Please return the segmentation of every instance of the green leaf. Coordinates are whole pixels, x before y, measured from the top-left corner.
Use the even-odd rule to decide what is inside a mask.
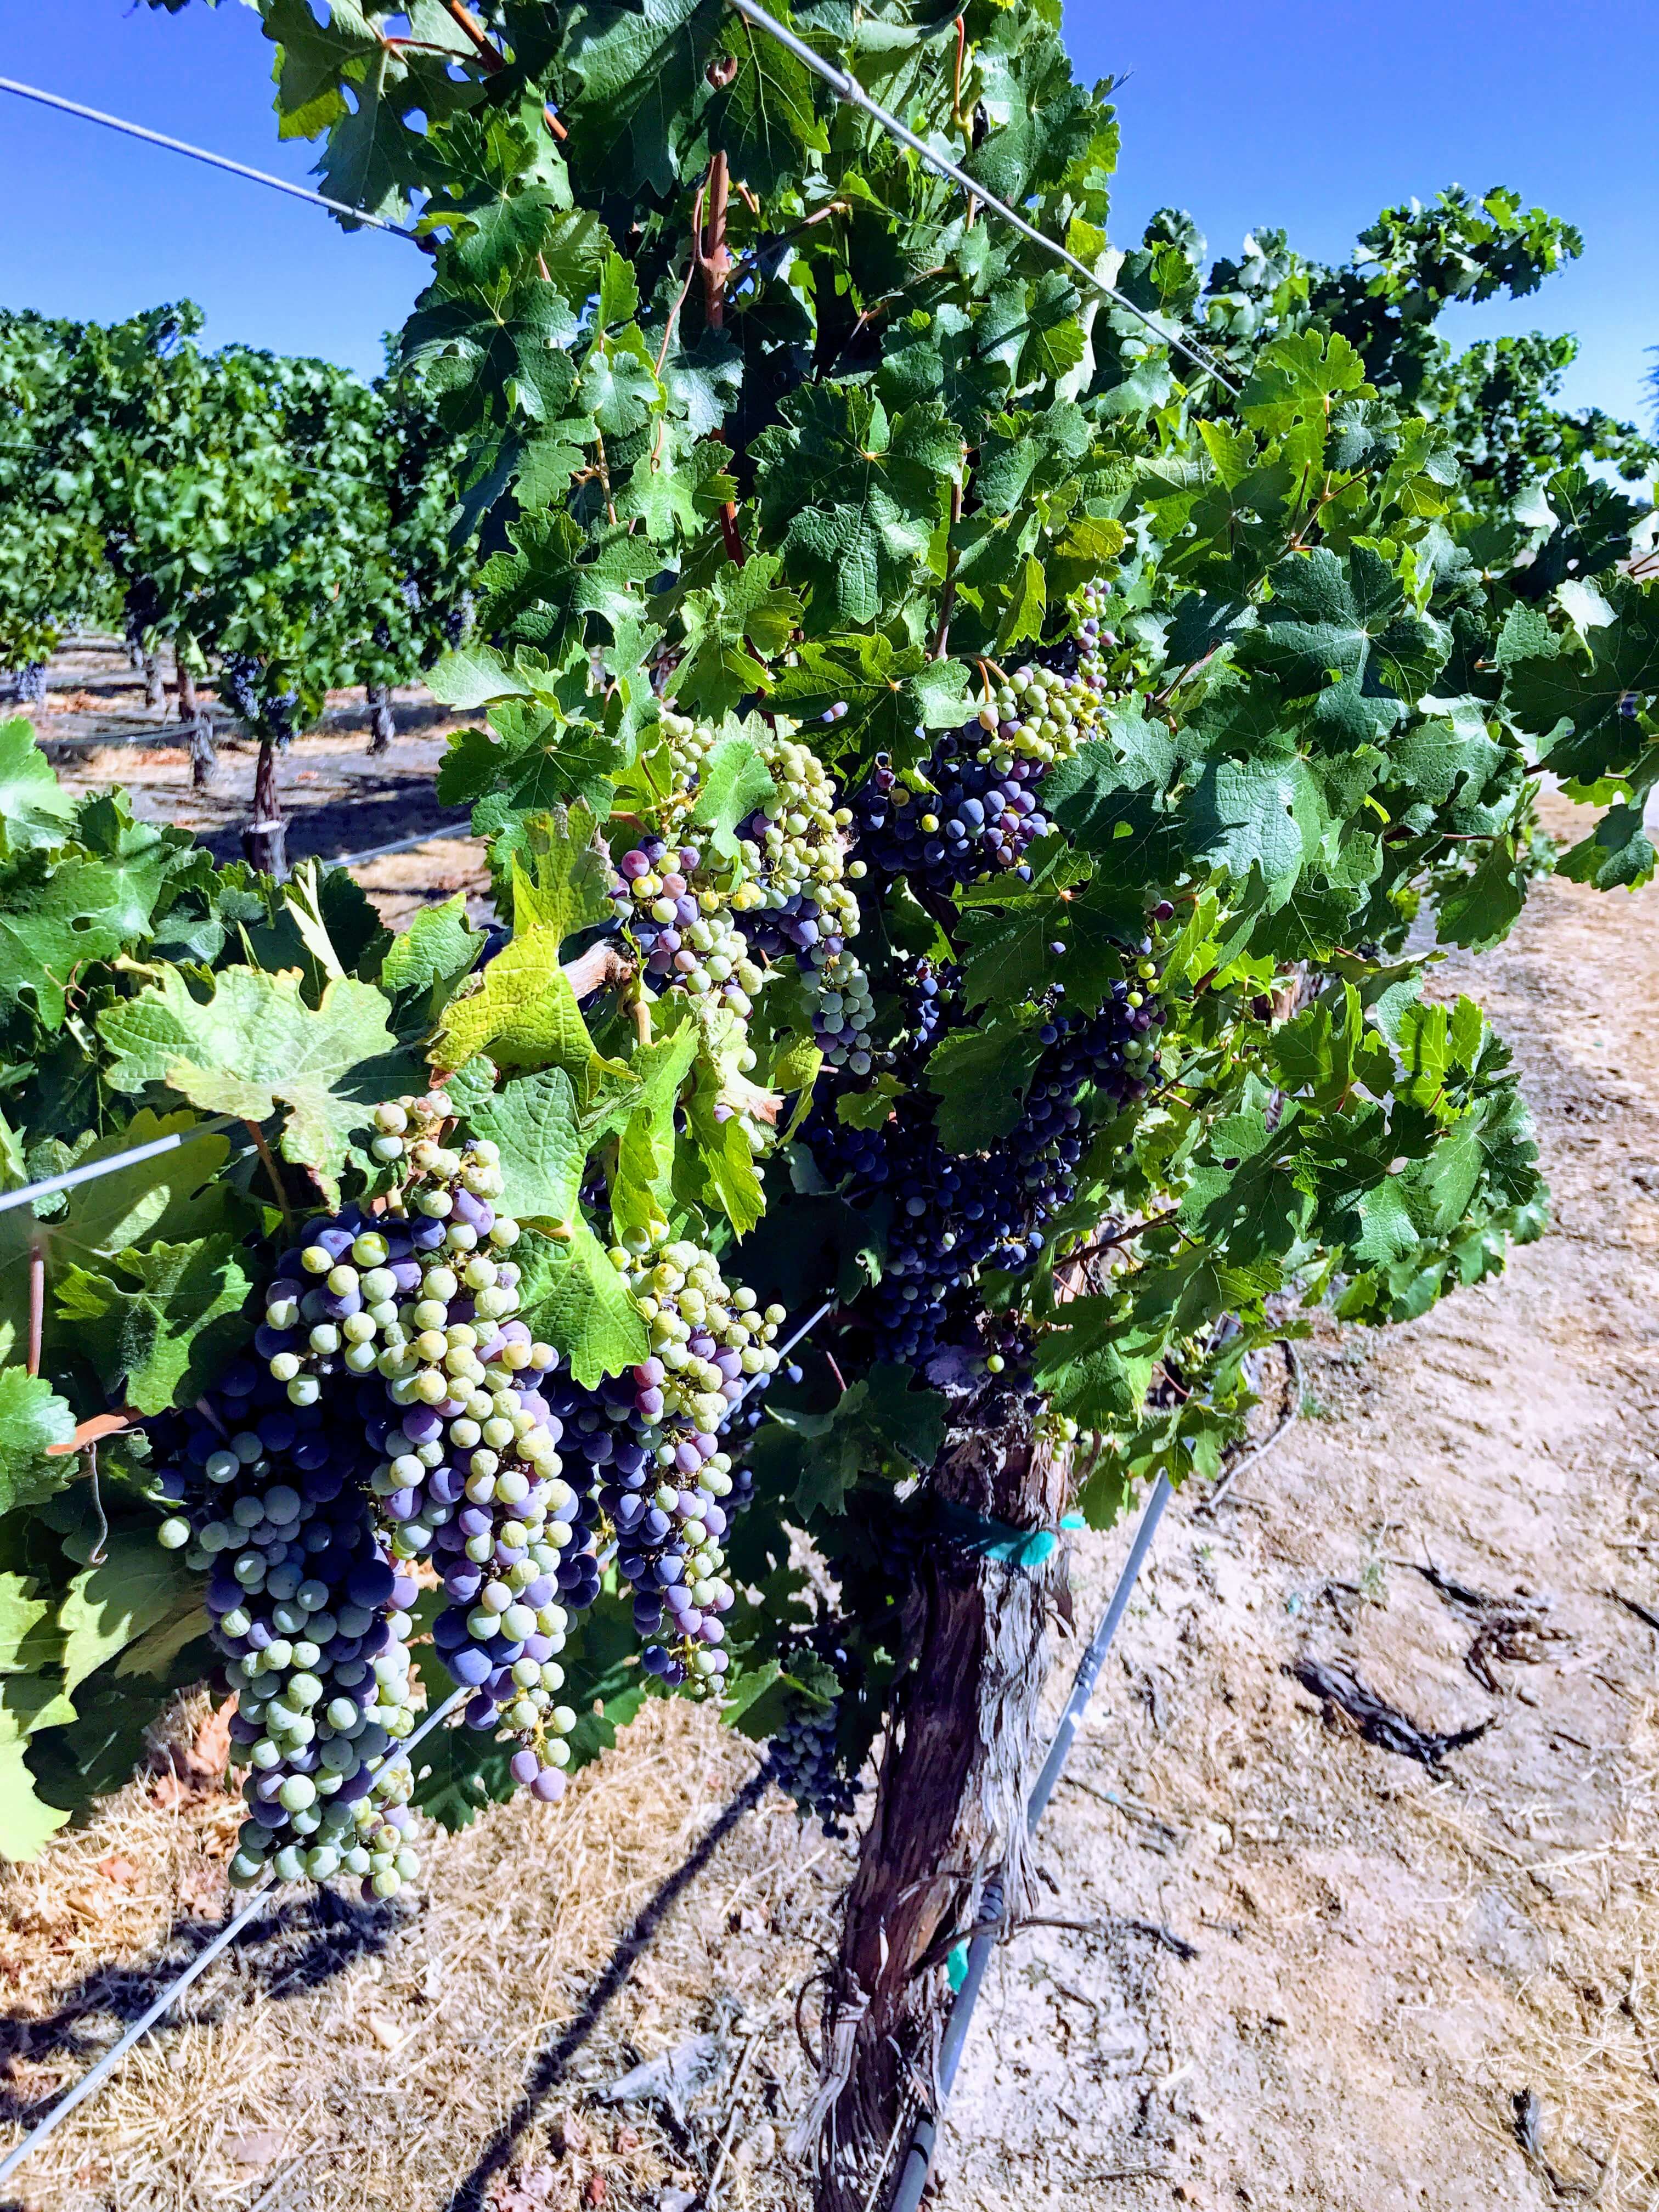
[[[46,1803],[37,1796],[35,1778],[25,1759],[27,1746],[15,1716],[0,1704],[0,1856],[17,1863],[36,1859],[53,1834],[69,1822],[71,1814]]]
[[[592,811],[580,800],[570,807],[556,806],[546,814],[532,817],[524,823],[512,855],[513,924],[517,933],[545,925],[559,940],[614,916],[616,909],[610,895],[611,873]]]
[[[0,1368],[0,1515],[35,1504],[66,1485],[76,1471],[74,1456],[47,1457],[47,1447],[68,1443],[76,1425],[74,1413],[45,1376],[30,1376],[22,1366]]]
[[[0,1000],[32,1002],[44,1026],[54,1030],[64,1021],[68,983],[87,963],[107,959],[120,951],[126,939],[130,915],[126,890],[120,875],[100,862],[66,858],[48,867],[44,855],[36,855],[0,879]]]
[[[691,822],[706,833],[708,843],[722,857],[729,858],[737,851],[736,826],[757,809],[775,805],[777,793],[772,775],[751,738],[736,732],[720,739],[703,763]]]
[[[447,1070],[485,1052],[501,1067],[529,1071],[559,1066],[579,1083],[588,1075],[597,1058],[572,988],[560,964],[560,932],[544,926],[534,927],[507,945],[485,969],[445,1007],[432,1048],[434,1064]]]
[[[182,1600],[193,1610],[201,1630],[208,1625],[200,1606],[200,1585],[195,1575],[155,1542],[150,1530],[113,1530],[106,1540],[105,1559],[73,1577],[58,1620],[64,1639],[64,1690],[71,1697],[85,1678],[179,1612]]]
[[[578,1124],[575,1093],[570,1079],[562,1068],[554,1067],[509,1082],[470,1115],[472,1133],[493,1140],[500,1149],[499,1168],[503,1179],[500,1209],[519,1220],[564,1223],[574,1216],[586,1153],[585,1137]]]
[[[116,1255],[112,1272],[94,1273],[77,1267],[70,1268],[56,1292],[58,1319],[74,1328],[76,1339],[108,1389],[143,1413],[153,1413],[201,1395],[234,1350],[252,1334],[252,1319],[243,1315],[254,1280],[242,1265],[236,1239],[215,1236],[178,1246],[160,1242]]]
[[[799,595],[773,584],[781,562],[775,552],[752,556],[742,568],[730,564],[717,571],[708,589],[688,592],[680,610],[687,650],[673,678],[675,700],[684,711],[716,720],[736,707],[745,695],[772,687],[766,660],[783,652],[802,611]]]
[[[197,1000],[177,969],[167,969],[134,999],[100,1015],[98,1027],[112,1055],[106,1078],[115,1089],[138,1092],[152,1083],[164,1085],[207,1111],[260,1122],[285,1109],[282,1148],[284,1158],[313,1169],[331,1197],[353,1134],[368,1125],[374,1107],[390,1090],[405,1086],[410,1070],[393,1058],[397,1042],[386,1022],[389,1003],[379,990],[349,977],[330,981],[314,1011],[303,1001],[298,970],[270,975],[246,967],[220,971],[212,997]]]
[[[991,1148],[1017,1124],[1042,1046],[1035,1033],[992,1024],[979,1031],[962,1031],[945,1036],[929,1055],[927,1072],[928,1087],[939,1099],[937,1115],[940,1140],[951,1152],[967,1153]]]
[[[381,963],[380,985],[395,994],[409,993],[444,999],[473,968],[484,941],[483,933],[473,929],[468,921],[464,894],[449,901],[421,908],[392,942]]]
[[[1644,827],[1643,809],[1638,805],[1620,805],[1608,811],[1590,836],[1556,860],[1556,873],[1572,880],[1590,884],[1599,890],[1619,888],[1636,889],[1647,883],[1654,872],[1656,854]]]
[[[579,1215],[570,1220],[568,1241],[556,1241],[532,1230],[514,1249],[521,1269],[520,1315],[537,1335],[545,1339],[566,1357],[573,1377],[586,1387],[595,1387],[605,1378],[644,1361],[650,1351],[647,1327],[627,1285],[586,1219]]]
[[[88,1180],[70,1191],[58,1211],[44,1220],[21,1206],[0,1215],[0,1358],[22,1340],[28,1310],[28,1265],[31,1249],[40,1249],[50,1285],[72,1264],[92,1265],[155,1235],[176,1243],[225,1228],[237,1206],[234,1194],[222,1178],[231,1149],[225,1135],[208,1129],[172,1151]],[[198,1126],[189,1110],[161,1116],[144,1108],[125,1125],[118,1125],[73,1150],[64,1147],[57,1164],[64,1167],[89,1165]]]
[[[59,787],[53,769],[38,747],[31,723],[18,717],[0,723],[0,850],[15,851],[32,846],[60,846],[65,840],[65,828],[75,813],[76,799]]]
[[[940,522],[946,485],[960,477],[963,459],[961,435],[938,402],[921,402],[891,418],[869,394],[845,386],[806,385],[782,403],[783,422],[754,441],[763,519],[769,530],[781,529],[785,572],[811,586],[810,629],[817,635],[845,626],[873,626],[904,594]]]

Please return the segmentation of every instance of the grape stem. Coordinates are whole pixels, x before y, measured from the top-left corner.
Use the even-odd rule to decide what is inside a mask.
[[[274,1158],[262,1129],[256,1121],[250,1119],[244,1121],[264,1167],[275,1194],[285,1234],[292,1237],[294,1227],[292,1210]]]
[[[1162,1212],[1102,1238],[1077,1252],[1066,1255],[1062,1265],[1080,1263],[1120,1246],[1174,1218],[1180,1210],[1178,1206],[1173,1206]]]
[[[611,943],[601,940],[564,968],[562,972],[578,1000],[611,984],[625,981],[635,973],[631,964]]]
[[[38,1230],[31,1237],[28,1255],[28,1311],[27,1372],[30,1377],[39,1376],[42,1352],[46,1285],[45,1251],[42,1239]]]

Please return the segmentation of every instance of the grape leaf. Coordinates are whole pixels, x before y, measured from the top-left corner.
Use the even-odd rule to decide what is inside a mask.
[[[514,1249],[522,1273],[520,1285],[520,1316],[535,1334],[564,1354],[574,1378],[587,1388],[645,1360],[650,1349],[646,1324],[627,1286],[586,1220],[579,1214],[571,1219],[568,1241],[553,1240],[532,1230]]]
[[[418,910],[405,929],[395,936],[381,963],[380,984],[393,994],[415,993],[442,1000],[473,968],[485,939],[468,921],[464,895]]]
[[[617,909],[610,896],[611,873],[592,811],[579,800],[568,809],[562,805],[524,822],[512,861],[514,928],[520,933],[541,924],[550,927],[560,940],[583,929],[614,918]]]
[[[121,1395],[140,1412],[152,1414],[199,1396],[252,1331],[252,1320],[242,1312],[254,1280],[242,1265],[235,1238],[222,1234],[176,1245],[155,1241],[143,1249],[129,1249],[115,1255],[110,1273],[70,1267],[57,1290],[58,1321],[73,1326],[77,1341],[112,1395]]]
[[[485,1051],[501,1068],[532,1071],[556,1066],[580,1083],[595,1066],[597,1056],[569,981],[560,964],[560,933],[543,925],[515,938],[444,1010],[432,1048],[434,1065],[447,1070]]]
[[[183,1565],[181,1557],[161,1549],[149,1529],[115,1529],[107,1538],[105,1559],[73,1577],[58,1619],[64,1638],[64,1691],[71,1697],[88,1675],[185,1607],[205,1631],[198,1577]]]
[[[775,781],[750,736],[735,731],[720,739],[703,764],[692,822],[705,833],[707,843],[720,856],[729,858],[736,852],[736,826],[755,811],[769,807],[777,800]]]
[[[302,1000],[298,970],[270,975],[245,967],[220,971],[210,999],[196,1000],[177,969],[167,969],[135,999],[105,1011],[97,1025],[112,1054],[107,1078],[115,1089],[137,1092],[151,1083],[162,1084],[205,1109],[259,1122],[286,1109],[281,1148],[286,1159],[312,1168],[331,1200],[352,1134],[369,1124],[374,1105],[391,1091],[407,1088],[416,1072],[394,1056],[397,1041],[386,1024],[389,1003],[380,991],[349,976],[330,981],[314,1011]]]
[[[30,1376],[21,1365],[0,1368],[0,1515],[38,1502],[66,1485],[77,1470],[74,1455],[47,1457],[47,1446],[65,1443],[75,1431],[75,1416],[66,1401],[57,1395],[46,1376]]]
[[[0,723],[0,851],[15,851],[31,846],[57,846],[64,842],[66,826],[75,813],[76,799],[60,787],[53,770],[37,744],[31,723],[16,717]]]
[[[0,1700],[0,1856],[17,1863],[36,1858],[53,1834],[69,1822],[71,1814],[45,1802],[37,1794],[35,1778],[26,1761],[26,1740],[17,1717]]]
[[[230,1152],[229,1140],[218,1131],[204,1130],[175,1150],[85,1182],[67,1194],[59,1211],[44,1220],[21,1206],[0,1215],[0,1358],[21,1340],[28,1310],[28,1257],[32,1247],[40,1249],[49,1285],[70,1265],[103,1259],[155,1235],[176,1243],[225,1227],[235,1199],[221,1175]],[[129,1121],[61,1154],[63,1167],[88,1165],[198,1126],[189,1110],[162,1115],[143,1108]]]
[[[575,1091],[563,1069],[552,1067],[509,1082],[472,1110],[470,1118],[473,1134],[493,1140],[500,1149],[499,1169],[504,1181],[499,1210],[523,1221],[548,1220],[563,1224],[574,1214],[586,1155],[586,1138],[578,1125]]]

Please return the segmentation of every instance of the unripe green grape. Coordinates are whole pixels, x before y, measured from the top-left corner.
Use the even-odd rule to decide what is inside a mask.
[[[164,1549],[179,1550],[189,1543],[191,1532],[188,1521],[179,1516],[171,1516],[161,1523],[157,1532],[158,1541]]]
[[[316,1377],[301,1375],[288,1382],[287,1394],[291,1403],[302,1407],[316,1403],[320,1396],[320,1385]]]
[[[306,1810],[314,1802],[316,1794],[315,1786],[308,1776],[295,1774],[285,1778],[278,1792],[278,1801],[286,1810],[292,1814]]]

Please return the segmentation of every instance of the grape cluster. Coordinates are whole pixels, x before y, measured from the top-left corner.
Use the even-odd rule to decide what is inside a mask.
[[[852,823],[851,811],[836,805],[833,781],[810,747],[789,737],[775,736],[760,749],[779,796],[771,809],[757,811],[738,830],[743,878],[732,901],[755,946],[775,962],[791,951],[806,961],[818,946],[832,955],[859,929],[860,915],[856,896],[847,888],[843,836]]]
[[[983,733],[977,757],[998,773],[1007,773],[1016,763],[1024,762],[1043,769],[1072,757],[1097,726],[1101,685],[1080,663],[1070,676],[1044,665],[1024,665],[1006,680],[1000,680],[978,715],[979,728]]]
[[[151,1425],[156,1497],[182,1508],[161,1523],[160,1541],[207,1573],[206,1606],[239,1708],[230,1723],[234,1761],[252,1767],[243,1791],[249,1809],[229,1870],[233,1883],[250,1884],[268,1863],[281,1879],[325,1879],[342,1869],[363,1877],[366,1894],[387,1898],[418,1869],[400,1832],[410,1779],[406,1763],[386,1764],[387,1751],[412,1728],[406,1641],[416,1584],[388,1560],[376,1534],[367,1493],[362,1432],[325,1422],[319,1405],[290,1405],[286,1390],[251,1361],[241,1360],[190,1414],[167,1414]]]
[[[1116,648],[1116,636],[1104,628],[1103,617],[1109,597],[1108,587],[1097,580],[1083,587],[1076,600],[1076,635],[1079,649],[1077,673],[1079,678],[1096,694],[1103,690],[1107,681],[1109,657]]]
[[[434,1641],[453,1679],[473,1692],[465,1718],[480,1730],[502,1724],[523,1740],[512,1771],[550,1802],[562,1793],[574,1712],[555,1701],[568,1614],[557,1599],[563,1575],[590,1600],[599,1587],[597,1565],[568,1570],[563,1555],[574,1546],[577,1494],[562,1477],[561,1423],[538,1387],[557,1358],[517,1319],[516,1223],[491,1206],[502,1189],[495,1146],[485,1140],[453,1149],[441,1139],[451,1103],[437,1092],[378,1107],[373,1151],[390,1175],[396,1212],[374,1218],[355,1206],[311,1226],[304,1244],[284,1258],[267,1292],[266,1317],[255,1344],[295,1405],[313,1405],[331,1376],[357,1375],[354,1412],[376,1460],[368,1479],[395,1557],[410,1560],[431,1551],[451,1602],[434,1623]]]
[[[1091,1091],[1116,1109],[1144,1095],[1156,1061],[1155,1030],[1167,1017],[1143,988],[1157,974],[1148,939],[1133,961],[1133,978],[1119,978],[1097,1012],[1087,1016],[1054,1010],[1039,1031],[1042,1050],[1020,1117],[995,1155],[949,1152],[920,1097],[873,1130],[842,1122],[830,1100],[816,1104],[801,1133],[820,1174],[860,1205],[884,1192],[892,1206],[884,1275],[859,1301],[886,1358],[913,1362],[927,1358],[942,1342],[956,1297],[986,1266],[1017,1274],[1034,1264],[1045,1247],[1049,1219],[1070,1201],[1085,1147],[1085,1101]],[[912,1046],[932,1034],[945,1010],[962,1015],[950,982],[921,963],[913,990]]]
[[[597,1394],[609,1417],[609,1436],[595,1423],[590,1456],[605,1473],[599,1503],[616,1534],[617,1569],[634,1590],[635,1626],[649,1639],[642,1663],[672,1687],[692,1677],[713,1681],[728,1668],[720,1617],[735,1602],[721,1546],[735,1486],[732,1455],[720,1444],[720,1431],[751,1387],[764,1387],[780,1362],[772,1344],[785,1315],[779,1306],[760,1310],[751,1291],[726,1285],[713,1257],[691,1243],[656,1243],[637,1255],[617,1249],[612,1257],[626,1273],[651,1335],[650,1356]]]
[[[752,1010],[752,998],[764,981],[764,971],[751,959],[746,935],[732,923],[724,891],[695,883],[702,857],[698,847],[672,848],[653,836],[621,855],[611,891],[641,952],[645,974],[663,987],[679,981],[698,996],[728,1007],[744,1021]]]
[[[868,986],[846,945],[859,926],[858,900],[848,886],[844,842],[852,813],[836,806],[833,782],[809,746],[775,732],[756,740],[777,795],[739,825],[733,856],[726,860],[696,842],[676,843],[672,826],[644,837],[617,861],[611,896],[641,954],[644,975],[657,989],[678,987],[748,1023],[757,994],[782,963],[791,959],[807,986],[815,1034],[835,1065],[850,1064],[870,1046]],[[664,812],[684,816],[718,738],[712,730],[669,709],[662,717],[676,798]],[[770,1144],[770,1131],[753,1121],[747,1132],[757,1152]],[[744,1073],[757,1064],[745,1043],[738,1060]]]
[[[818,947],[814,960],[817,992],[813,1008],[813,1032],[829,1065],[860,1076],[869,1073],[872,1065],[874,1005],[868,978],[854,955],[842,946],[831,954]]]
[[[934,788],[931,793],[914,792],[880,755],[854,797],[853,810],[860,857],[883,881],[902,878],[946,894],[995,873],[1019,866],[1026,847],[1048,827],[1032,787],[1042,775],[1042,765],[1030,759],[1013,760],[1005,771],[973,757],[971,747],[977,731],[971,724],[967,731],[951,732],[937,744],[921,772]]]
[[[842,1698],[838,1695],[827,1705],[792,1693],[782,1725],[768,1741],[765,1777],[793,1800],[802,1821],[816,1817],[827,1838],[845,1838],[847,1819],[856,1809],[857,1778],[846,1772],[839,1745]],[[852,1663],[836,1626],[829,1625],[811,1635],[805,1646],[844,1683]],[[786,1650],[781,1660],[787,1672],[793,1655]]]
[[[280,744],[288,745],[294,734],[294,716],[301,698],[297,689],[275,694],[265,690],[265,668],[257,656],[229,651],[221,657],[221,688],[234,713],[250,727],[267,726]]]

